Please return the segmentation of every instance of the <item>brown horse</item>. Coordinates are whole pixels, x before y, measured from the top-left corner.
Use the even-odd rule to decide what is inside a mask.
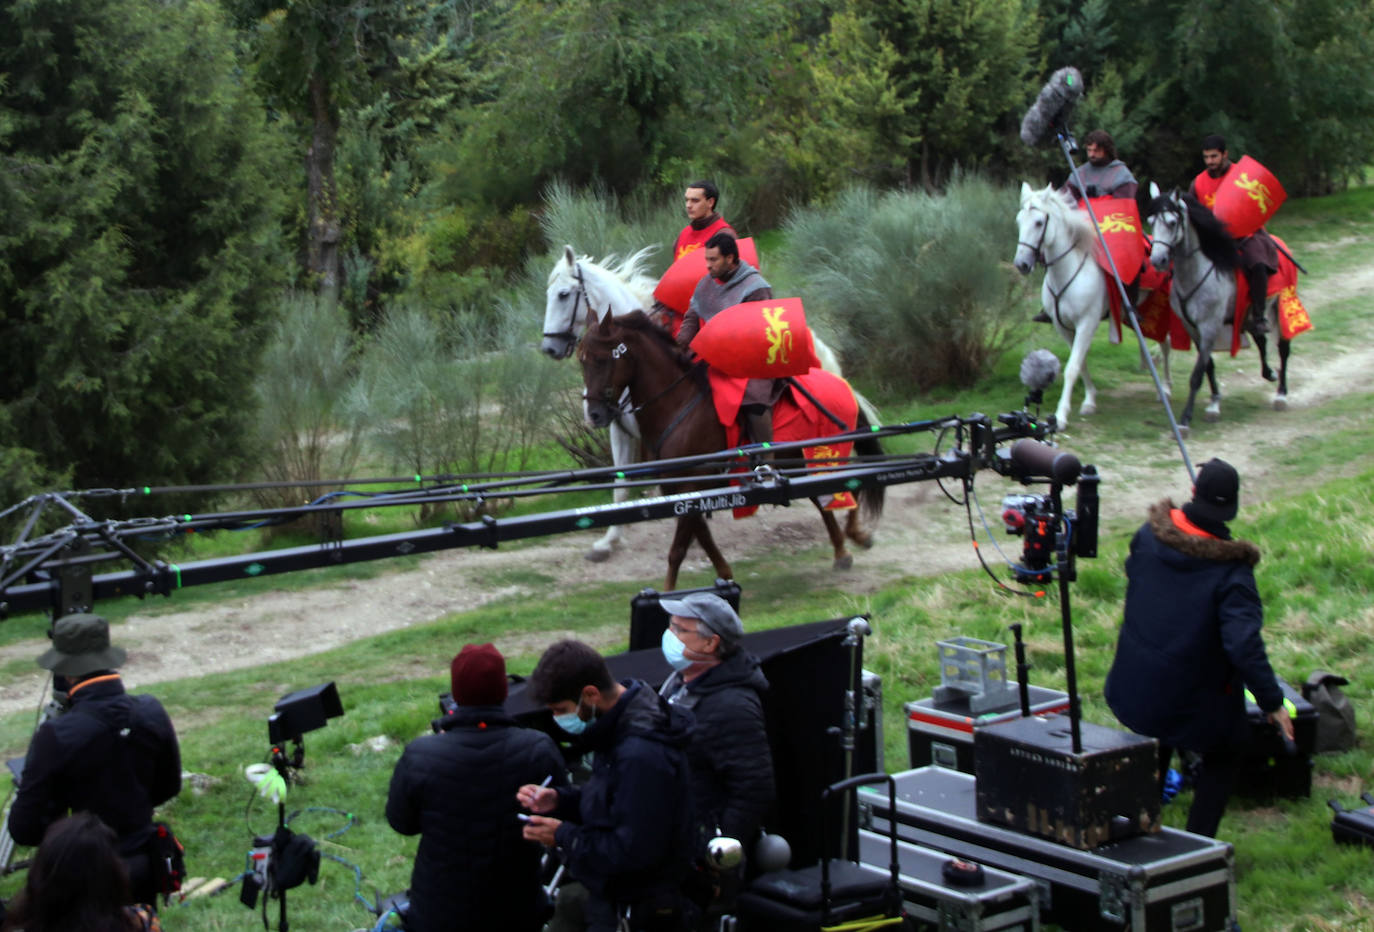
[[[646,449],[661,459],[707,454],[726,449],[726,431],[717,417],[704,367],[692,365],[679,351],[672,337],[639,311],[591,322],[577,354],[583,368],[587,417],[594,426],[607,427],[621,413],[617,401],[628,390]],[[852,567],[852,557],[846,548],[846,537],[862,548],[871,546],[871,533],[863,528],[861,516],[875,523],[882,511],[883,489],[863,488],[858,494],[859,508],[851,510],[842,531],[834,515],[813,499],[820,512],[834,550],[834,568],[843,570]],[[679,569],[693,538],[700,543],[720,578],[733,579],[732,570],[713,540],[704,515],[693,512],[679,516],[669,553],[665,591],[676,588]],[[878,439],[869,437],[855,441],[855,450],[862,454],[882,454]],[[719,485],[720,479],[715,477],[694,485],[674,485],[674,490],[695,490]],[[857,428],[869,426],[860,410]]]

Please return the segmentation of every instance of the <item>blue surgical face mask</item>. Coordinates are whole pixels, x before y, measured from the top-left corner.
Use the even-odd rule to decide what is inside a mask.
[[[661,645],[664,658],[672,666],[674,670],[681,671],[692,665],[693,662],[685,657],[685,644],[669,629],[664,630]]]
[[[582,707],[582,700],[580,696],[575,710],[565,714],[552,716],[557,726],[569,734],[574,735],[580,735],[585,731],[589,723],[580,717],[580,711]]]

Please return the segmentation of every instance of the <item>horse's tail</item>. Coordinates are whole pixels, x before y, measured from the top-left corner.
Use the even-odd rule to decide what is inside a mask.
[[[882,515],[885,496],[885,486],[878,485],[861,488],[857,495],[861,519],[870,530],[876,526]],[[879,438],[869,433],[854,442],[854,452],[862,457],[882,456],[885,452]],[[874,419],[870,420],[867,412],[872,409],[872,404],[862,407],[867,403],[856,390],[855,397],[860,400],[861,409],[857,416],[856,430],[863,431],[878,424],[874,410]]]

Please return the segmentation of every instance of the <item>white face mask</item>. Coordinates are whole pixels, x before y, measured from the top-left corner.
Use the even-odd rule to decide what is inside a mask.
[[[685,657],[685,645],[669,628],[664,630],[661,645],[664,658],[675,670],[680,671],[690,666],[694,662]]]
[[[582,700],[579,696],[578,704],[574,711],[560,715],[553,715],[554,722],[557,726],[569,734],[574,735],[579,735],[586,731],[589,722],[581,718],[580,713],[582,706]]]

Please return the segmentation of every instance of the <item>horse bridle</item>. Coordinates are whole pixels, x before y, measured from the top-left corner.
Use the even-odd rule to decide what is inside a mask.
[[[579,341],[575,329],[578,319],[578,305],[586,299],[589,310],[592,309],[586,294],[586,288],[580,262],[574,262],[574,270],[577,287],[574,293],[574,300],[567,327],[564,331],[556,332],[545,332],[541,335],[546,338],[564,338],[574,345]]]
[[[1166,207],[1161,208],[1161,213],[1166,212],[1177,217],[1179,243],[1186,247],[1180,254],[1185,259],[1191,258],[1202,250],[1201,240],[1191,251],[1186,249],[1188,219],[1183,205],[1177,204],[1169,200]],[[1207,270],[1186,294],[1179,293],[1176,288],[1174,293],[1178,302],[1180,313],[1191,323],[1192,319],[1188,312],[1188,302],[1201,288],[1210,276],[1218,270],[1214,261]],[[1152,237],[1152,245],[1158,245],[1165,248],[1170,265],[1174,262],[1175,243]]]
[[[618,398],[614,386],[608,384],[603,391],[600,401],[616,413],[617,420],[625,416],[635,416],[663,398],[697,369],[705,365],[699,360],[686,368],[676,379],[642,403],[625,408],[620,399],[628,396],[628,387],[620,391]],[[704,394],[699,391],[694,393],[691,401],[683,407],[662,432],[652,448],[656,459],[663,444],[675,429],[700,402]],[[618,359],[629,354],[629,347],[622,341],[611,350],[611,359]],[[584,400],[590,400],[584,390],[583,396]]]
[[[1045,215],[1045,221],[1042,227],[1039,242],[1033,245],[1027,242],[1018,240],[1018,246],[1025,246],[1031,249],[1036,257],[1047,269],[1072,252],[1073,246],[1072,241],[1067,249],[1052,260],[1046,259],[1043,250],[1043,244],[1047,231],[1049,222],[1052,217],[1049,213],[1041,208],[1031,206],[1026,209],[1039,212]]]

